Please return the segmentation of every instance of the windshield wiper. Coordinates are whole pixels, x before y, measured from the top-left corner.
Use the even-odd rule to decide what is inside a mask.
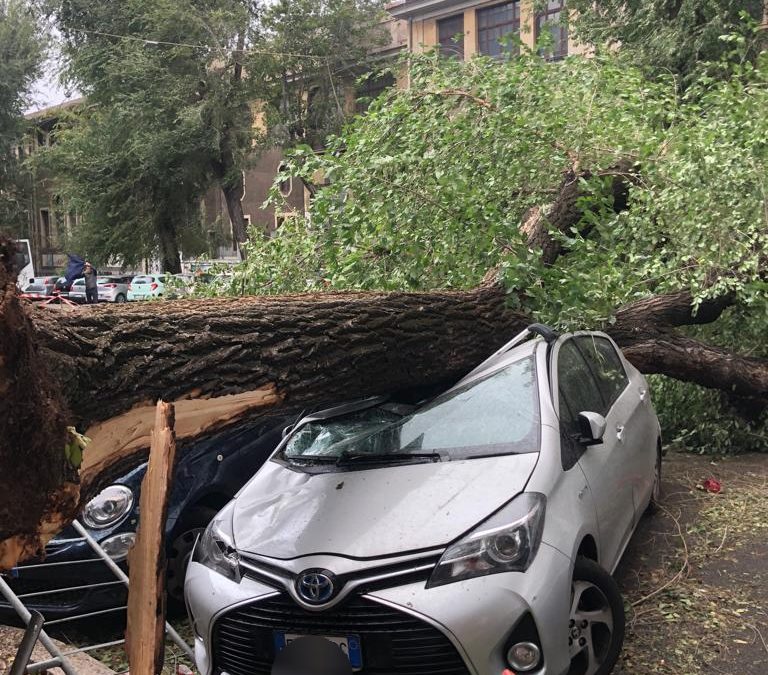
[[[325,455],[292,455],[284,454],[285,459],[290,462],[312,464],[334,464],[338,462],[338,457]]]
[[[341,465],[351,463],[384,463],[410,461],[427,460],[434,462],[438,462],[442,461],[441,455],[435,452],[431,453],[389,453],[381,454],[359,453],[350,453],[345,451],[337,459],[336,464]]]

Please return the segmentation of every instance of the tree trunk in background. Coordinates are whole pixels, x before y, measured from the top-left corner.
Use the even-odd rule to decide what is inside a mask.
[[[178,239],[175,225],[171,217],[165,214],[160,214],[161,222],[159,226],[159,231],[161,255],[161,262],[163,271],[170,274],[177,274],[181,272],[181,266]]]
[[[244,102],[242,89],[243,67],[243,51],[245,44],[245,28],[238,36],[236,49],[233,53],[234,65],[230,82],[232,99],[240,102],[233,105],[229,110],[230,120],[222,127],[220,160],[216,168],[231,224],[235,248],[240,252],[241,257],[245,258],[246,252],[242,245],[247,242],[248,236],[242,205],[245,189],[244,177],[241,165],[235,162],[242,144],[242,136],[249,136],[253,121],[250,106]]]
[[[244,182],[242,180],[229,183],[223,183],[221,187],[227,207],[228,215],[232,225],[233,242],[235,246],[240,252],[243,257],[245,257],[245,252],[241,245],[246,242],[248,238],[248,234],[243,211],[242,200],[244,196]]]

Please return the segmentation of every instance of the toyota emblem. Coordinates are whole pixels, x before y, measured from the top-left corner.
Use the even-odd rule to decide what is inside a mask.
[[[296,591],[301,599],[310,604],[317,605],[322,604],[330,600],[336,592],[333,575],[327,571],[321,570],[307,570],[299,575],[296,582]]]

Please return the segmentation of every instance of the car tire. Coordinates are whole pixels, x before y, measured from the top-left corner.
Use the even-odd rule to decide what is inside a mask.
[[[192,508],[182,516],[180,524],[176,528],[171,542],[167,552],[167,565],[166,580],[167,606],[170,613],[175,614],[180,614],[184,612],[184,602],[183,589],[186,570],[196,541],[216,514],[217,510],[210,507],[198,506]]]
[[[612,672],[619,658],[625,635],[625,616],[623,600],[617,584],[609,573],[592,560],[579,556],[574,567],[571,595],[568,645],[571,662],[567,675],[607,675]]]
[[[118,303],[124,303],[126,302],[126,298],[125,295],[122,294],[118,294],[115,299],[115,302]]]
[[[657,512],[661,506],[662,488],[662,458],[663,454],[660,441],[657,445],[657,450],[654,471],[654,481],[648,506],[645,514],[651,515]]]

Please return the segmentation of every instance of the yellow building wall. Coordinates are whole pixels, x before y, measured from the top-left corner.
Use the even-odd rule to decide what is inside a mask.
[[[455,13],[448,12],[444,16],[422,20],[414,20],[412,24],[412,51],[418,53],[434,48],[437,44],[437,23],[440,19],[455,15]],[[478,52],[478,46],[476,12],[481,9],[499,4],[498,0],[492,0],[488,2],[480,2],[463,12],[464,20],[464,48],[465,58],[470,58]],[[533,0],[522,0],[520,6],[520,38],[522,43],[529,48],[533,48],[535,44],[535,16]],[[569,54],[589,54],[589,49],[569,38]]]

